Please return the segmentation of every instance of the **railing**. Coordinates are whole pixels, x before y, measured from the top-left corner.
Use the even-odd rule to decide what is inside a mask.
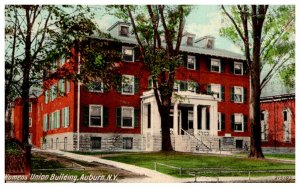
[[[183,129],[181,127],[181,129],[184,133],[184,135],[187,135],[191,138],[195,140],[196,140],[197,144],[196,147],[196,151],[198,147],[198,152],[200,149],[199,142],[200,144],[200,145],[205,147],[205,150],[210,151],[211,149],[201,140],[192,135]]]

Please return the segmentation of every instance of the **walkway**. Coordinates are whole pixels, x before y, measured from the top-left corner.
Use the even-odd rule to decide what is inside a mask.
[[[81,161],[91,162],[95,162],[116,167],[117,168],[126,170],[137,174],[147,176],[143,178],[126,178],[118,180],[118,182],[123,183],[176,183],[195,182],[195,178],[178,178],[167,175],[153,170],[119,162],[103,159],[96,157],[88,155],[82,155],[63,151],[57,150],[47,150],[33,149],[33,151],[40,151],[57,154],[62,156]],[[217,177],[219,178],[211,177],[198,177],[196,181],[199,182],[256,182],[271,182],[275,180],[277,176],[270,176],[266,177],[257,177],[253,178],[243,177]],[[292,178],[295,179],[294,175]]]

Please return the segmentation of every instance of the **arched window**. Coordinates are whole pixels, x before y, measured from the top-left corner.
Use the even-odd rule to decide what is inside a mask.
[[[267,141],[268,139],[268,120],[269,114],[267,110],[263,110],[261,113],[260,117],[261,119],[261,140],[263,141]]]
[[[286,142],[290,142],[291,140],[291,113],[290,108],[289,110],[288,108],[283,110],[283,141]]]

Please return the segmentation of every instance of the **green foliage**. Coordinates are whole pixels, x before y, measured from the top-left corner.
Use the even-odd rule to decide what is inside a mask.
[[[287,65],[280,70],[279,74],[283,82],[287,88],[289,90],[294,89],[295,85],[295,64],[291,64]]]

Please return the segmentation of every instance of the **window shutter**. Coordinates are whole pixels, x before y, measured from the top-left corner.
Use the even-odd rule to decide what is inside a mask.
[[[210,130],[210,112],[208,112],[210,111],[206,112],[206,130]]]
[[[211,71],[211,59],[207,57],[206,59],[206,63],[208,71]]]
[[[83,107],[84,109],[84,126],[88,126],[89,124],[89,106],[85,106]]]
[[[225,68],[225,63],[224,59],[221,59],[220,62],[221,66],[220,64],[221,69],[221,73],[223,73]]]
[[[108,125],[108,117],[109,119],[108,114],[108,108],[107,107],[103,107],[103,127],[107,127]]]
[[[211,84],[207,84],[207,94],[211,94]]]
[[[140,57],[139,52],[139,50],[137,46],[135,47],[134,48],[134,52],[133,50],[134,54],[134,62],[138,62],[139,60],[139,55]]]
[[[245,115],[243,116],[244,120],[244,132],[247,132],[248,130],[248,117]]]
[[[116,127],[119,128],[121,127],[121,108],[119,107],[120,108],[116,108]]]
[[[148,90],[151,90],[152,88],[152,82],[153,82],[152,78],[149,78],[148,81]]]
[[[134,128],[138,128],[139,122],[138,123],[139,119],[138,118],[139,114],[139,110],[138,109],[134,109]]]
[[[186,68],[187,68],[187,60],[188,56],[187,53],[183,53],[182,55],[183,63],[183,67]]]
[[[134,93],[137,94],[138,94],[139,90],[139,78],[135,77],[134,78]]]
[[[230,66],[230,73],[233,74],[234,74],[234,62],[229,62],[231,63]]]
[[[222,84],[221,86],[221,100],[224,101],[225,101],[225,88]]]
[[[243,62],[243,73],[244,75],[247,74],[248,70],[247,62]]]
[[[247,101],[247,92],[246,88],[243,88],[243,102],[246,103]]]
[[[221,130],[225,130],[225,114],[223,113],[221,113]]]
[[[234,128],[235,118],[233,113],[231,116],[231,130],[234,131]]]
[[[200,58],[197,54],[195,57],[195,60],[196,70],[200,70]]]
[[[231,102],[234,102],[234,87],[231,87]]]

